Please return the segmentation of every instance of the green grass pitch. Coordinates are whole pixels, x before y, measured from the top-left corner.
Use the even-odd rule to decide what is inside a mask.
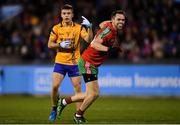
[[[173,123],[180,124],[180,98],[154,98],[132,97],[99,97],[96,101],[87,111],[85,115],[88,121],[88,123],[92,124],[96,123],[97,124],[102,123],[108,124],[115,123],[124,124],[128,123],[129,124],[133,123],[134,124],[151,124],[155,123],[160,124],[164,124]],[[0,124],[10,123],[24,124],[28,123],[31,124],[35,123],[40,124],[49,124],[53,122],[48,122],[48,118],[51,110],[50,103],[50,97],[48,96],[43,97],[25,96],[13,96],[6,95],[4,96],[0,96]],[[64,124],[69,123],[74,123],[72,119],[75,111],[75,105],[71,104],[65,108],[62,114],[62,119],[57,120],[53,123],[60,123]]]

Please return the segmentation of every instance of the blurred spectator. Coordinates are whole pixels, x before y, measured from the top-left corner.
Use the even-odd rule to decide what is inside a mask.
[[[157,36],[156,34],[153,38],[152,49],[153,53],[153,57],[159,59],[163,58],[164,56],[163,52],[164,50],[163,51],[164,45],[162,44],[164,44],[166,39],[163,39],[161,42],[160,40]]]
[[[177,58],[180,58],[180,34],[178,34],[177,38],[175,40],[175,45],[177,48]]]
[[[146,57],[144,58],[148,57],[151,57],[152,53],[152,46],[149,39],[147,38],[145,38],[143,42],[144,44],[141,50],[141,53],[142,57]]]
[[[175,57],[177,54],[177,49],[173,41],[171,40],[167,41],[166,41],[164,49],[165,56],[166,58]]]

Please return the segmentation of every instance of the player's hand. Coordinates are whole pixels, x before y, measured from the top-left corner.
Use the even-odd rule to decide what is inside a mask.
[[[59,43],[60,48],[68,49],[71,48],[70,44],[71,46],[71,41],[66,40]]]
[[[113,44],[113,45],[108,48],[108,51],[112,51],[114,49],[118,50],[120,53],[124,51],[123,50],[120,43],[116,40],[115,40]]]
[[[87,28],[91,28],[92,26],[92,24],[87,20],[89,19],[87,19],[83,16],[81,16],[83,20],[81,24],[82,25],[86,26]]]

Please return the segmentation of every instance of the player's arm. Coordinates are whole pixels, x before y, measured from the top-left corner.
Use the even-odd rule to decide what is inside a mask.
[[[55,26],[54,26],[50,34],[48,42],[48,48],[52,49],[56,49],[59,48],[59,45],[56,41],[58,37],[56,31],[57,30]]]
[[[100,38],[100,36],[96,36],[98,37],[95,37],[91,43],[91,47],[92,47],[97,50],[100,51],[104,51],[105,52],[109,51],[110,48],[103,45],[102,42],[103,44],[103,40],[104,39]]]
[[[82,17],[83,21],[82,21],[81,25],[86,27],[87,29],[87,33],[85,33],[86,31],[84,27],[82,28],[81,35],[84,40],[88,43],[90,43],[92,41],[93,37],[92,24],[89,22],[90,21],[83,16]],[[87,35],[82,35],[85,34]]]
[[[59,48],[59,44],[55,42],[57,41],[54,39],[49,38],[48,43],[48,48],[52,49],[56,49]]]
[[[88,43],[90,43],[92,41],[93,37],[93,32],[91,27],[87,29],[87,34],[89,35],[86,35],[83,39]]]

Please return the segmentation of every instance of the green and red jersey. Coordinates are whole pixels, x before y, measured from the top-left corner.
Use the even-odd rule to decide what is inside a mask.
[[[86,61],[96,66],[100,66],[105,60],[108,56],[108,52],[99,51],[90,46],[83,52],[83,53],[81,57],[82,58]],[[106,46],[107,47],[111,47],[115,41],[117,35],[117,31],[113,28],[113,26],[111,22],[109,22],[105,24],[103,28],[100,29],[97,33],[95,37],[100,36],[101,39],[103,40],[102,45]]]

